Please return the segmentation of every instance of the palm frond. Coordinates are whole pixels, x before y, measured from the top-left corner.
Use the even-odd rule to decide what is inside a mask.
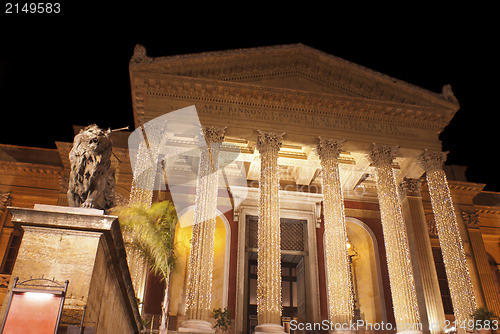
[[[115,208],[114,213],[118,215],[120,224],[124,230],[130,231],[133,236],[133,244],[149,262],[153,271],[162,275],[165,280],[173,268],[175,261],[174,246],[175,230],[177,219],[175,208],[172,203],[168,201],[155,203],[149,208],[139,204],[127,207]]]

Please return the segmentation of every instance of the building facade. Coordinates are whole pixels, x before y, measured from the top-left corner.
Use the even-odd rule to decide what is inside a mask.
[[[449,86],[437,94],[300,44],[156,58],[149,57],[143,47],[137,46],[129,66],[135,128],[170,112],[195,105],[208,149],[178,155],[167,164],[171,181],[151,193],[152,201],[174,199],[179,219],[176,235],[177,263],[170,280],[169,329],[181,331],[209,331],[210,309],[228,307],[233,321],[233,332],[292,330],[295,323],[307,323],[363,321],[365,330],[371,330],[370,324],[422,324],[417,332],[442,333],[452,328],[452,321],[466,321],[475,308],[484,306],[500,315],[500,195],[483,191],[484,185],[466,182],[463,168],[444,165],[446,154],[442,152],[439,135],[460,107]],[[1,280],[8,282],[20,238],[10,222],[6,206],[31,207],[35,204],[65,205],[71,143],[58,142],[56,151],[2,145],[0,149],[2,205],[0,251],[3,256]],[[130,163],[126,131],[113,133],[113,158],[118,204],[126,204],[133,196],[133,168]],[[149,317],[160,314],[163,284],[138,261],[128,259],[138,298],[143,300],[142,314]],[[169,132],[164,143],[175,148],[189,148],[190,142],[181,126]],[[215,166],[224,166],[200,189],[201,169]],[[203,218],[203,212],[215,214],[215,219]],[[189,179],[177,186],[180,175]]]

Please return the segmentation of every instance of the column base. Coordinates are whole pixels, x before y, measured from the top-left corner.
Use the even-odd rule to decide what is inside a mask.
[[[186,320],[182,322],[181,327],[178,328],[177,332],[184,333],[215,333],[215,331],[210,323],[210,322],[203,320],[199,320],[189,319],[191,320]]]
[[[255,333],[285,333],[283,327],[280,325],[276,324],[272,324],[268,323],[269,324],[262,324],[255,327]]]

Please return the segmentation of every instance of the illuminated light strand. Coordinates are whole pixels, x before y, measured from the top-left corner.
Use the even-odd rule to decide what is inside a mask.
[[[352,285],[350,264],[348,250],[346,246],[348,242],[345,219],[344,202],[340,180],[338,159],[343,141],[331,139],[326,140],[321,138],[317,150],[321,160],[322,174],[322,183],[324,214],[324,224],[325,228],[324,235],[326,271],[327,277],[327,293],[329,308],[329,320],[333,323],[347,324],[354,320],[354,299]]]
[[[281,269],[280,236],[279,178],[278,155],[281,146],[282,134],[268,133],[259,131],[259,135],[256,146],[260,154],[261,164],[259,187],[259,209],[258,232],[258,255],[257,278],[257,302],[258,324],[277,324],[281,325],[282,306],[281,302]]]
[[[203,131],[207,146],[202,148],[200,156],[199,168],[197,177],[196,194],[190,256],[189,260],[186,292],[187,296],[186,305],[186,318],[192,320],[208,320],[211,309],[213,264],[214,256],[214,244],[216,221],[217,198],[219,174],[219,156],[220,148],[224,138],[224,127],[205,127]]]
[[[399,324],[416,324],[420,323],[420,317],[418,309],[415,286],[406,229],[398,196],[394,172],[391,166],[396,153],[396,148],[388,146],[379,146],[375,145],[370,153],[370,157],[376,170],[377,188],[387,260],[395,320]]]
[[[152,138],[154,131],[151,131],[150,137],[140,142],[138,149],[134,167],[133,180],[129,200],[129,205],[139,204],[149,208],[152,203],[154,183],[156,175],[156,167],[158,156],[158,148],[157,143],[160,143],[160,138]],[[127,260],[131,275],[132,282],[136,296],[142,301],[142,294],[145,284],[145,273],[147,262],[143,258],[138,250],[131,246],[134,235],[130,232],[125,232],[124,237],[126,244]]]
[[[468,269],[465,251],[463,245],[446,176],[443,169],[443,165],[446,159],[446,152],[426,152],[418,159],[426,172],[426,177],[439,240],[447,277],[455,316],[457,323],[462,323],[472,319],[471,315],[476,308],[476,304],[473,287]]]
[[[129,201],[129,205],[140,203],[148,207],[150,207],[152,203],[154,185],[157,172],[160,145],[164,133],[162,130],[166,123],[161,123],[157,124],[149,125],[147,131],[141,126],[143,138],[139,144],[133,172],[133,179]]]

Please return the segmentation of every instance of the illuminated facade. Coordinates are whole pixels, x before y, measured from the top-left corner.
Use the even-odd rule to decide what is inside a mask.
[[[177,265],[170,281],[169,328],[182,331],[209,331],[209,310],[227,306],[233,316],[233,333],[287,330],[292,320],[304,323],[319,323],[324,319],[342,323],[361,319],[369,323],[422,324],[422,332],[443,333],[448,320],[466,320],[473,309],[484,305],[499,315],[500,209],[497,193],[482,192],[483,185],[466,182],[458,167],[445,166],[438,135],[451,120],[460,106],[447,85],[440,94],[431,92],[302,45],[281,46],[154,58],[148,57],[144,48],[138,46],[130,63],[132,97],[136,127],[169,112],[195,105],[202,126],[219,135],[207,142],[218,144],[209,157],[224,166],[224,171],[203,188],[205,197],[218,200],[214,203],[197,195],[195,176],[178,191]],[[56,150],[2,146],[0,190],[3,194],[1,247],[3,280],[8,281],[17,240],[4,206],[32,207],[34,203],[64,205],[69,168],[68,155],[72,143],[58,143]],[[126,132],[117,132],[112,135],[118,203],[126,204],[130,196],[132,170],[129,161]],[[143,315],[160,314],[162,283],[138,264],[130,267],[138,297],[144,300]],[[180,158],[167,167],[174,173],[185,174],[194,164],[188,158]],[[206,226],[192,225],[197,216],[206,214],[199,208],[216,211],[217,218]],[[169,145],[186,146],[181,127],[167,138]],[[230,189],[225,186],[242,170],[245,174],[245,184]],[[153,192],[153,201],[173,198],[169,187]]]

